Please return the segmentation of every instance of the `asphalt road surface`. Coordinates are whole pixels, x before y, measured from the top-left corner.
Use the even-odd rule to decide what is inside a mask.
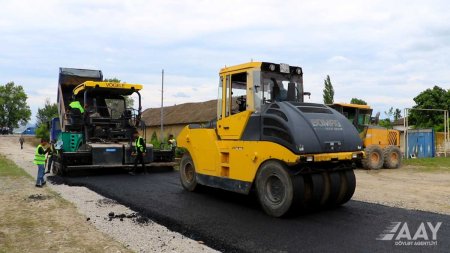
[[[351,201],[343,206],[334,209],[302,214],[287,218],[272,218],[266,215],[259,206],[254,194],[247,196],[231,193],[209,188],[203,188],[198,192],[193,193],[184,191],[179,182],[178,172],[168,171],[155,171],[146,175],[131,176],[123,173],[70,177],[63,178],[66,184],[85,186],[105,196],[113,199],[184,235],[196,240],[204,241],[206,245],[221,251],[230,252],[378,252],[450,252],[450,216],[420,211],[413,211],[357,201]],[[402,222],[394,236],[395,239],[406,222],[412,238],[422,222],[430,222],[434,226],[438,222],[443,222],[437,233],[436,244],[431,246],[403,245],[395,245],[395,243],[409,243],[403,240],[376,240],[393,222]],[[432,240],[432,232],[425,223],[427,236]],[[61,182],[61,177],[52,180]]]

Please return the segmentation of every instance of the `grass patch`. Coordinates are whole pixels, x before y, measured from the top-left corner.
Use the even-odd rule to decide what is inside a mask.
[[[47,187],[41,188],[35,188],[34,182],[28,174],[5,156],[0,155],[0,249],[0,253],[49,252],[129,252],[125,247],[99,232],[86,223],[86,217],[79,215],[75,206]]]
[[[403,165],[415,167],[421,171],[425,171],[424,172],[428,171],[432,172],[439,171],[446,171],[450,172],[450,157],[437,157],[433,158],[428,158],[412,159],[408,159],[403,161]]]
[[[0,176],[19,177],[26,177],[31,178],[31,176],[13,162],[5,157],[5,156],[0,154]]]

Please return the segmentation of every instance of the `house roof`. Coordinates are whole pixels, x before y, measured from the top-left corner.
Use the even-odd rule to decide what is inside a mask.
[[[164,125],[188,124],[193,123],[204,123],[213,120],[216,116],[217,100],[209,100],[209,101],[194,103],[188,103],[165,107],[164,107],[163,111],[164,117],[163,121]],[[150,108],[145,110],[142,114],[142,118],[146,124],[146,126],[156,126],[160,125],[161,112],[159,108]]]
[[[400,118],[396,120],[393,122],[393,125],[397,126],[401,125],[402,127],[404,124],[405,118]]]

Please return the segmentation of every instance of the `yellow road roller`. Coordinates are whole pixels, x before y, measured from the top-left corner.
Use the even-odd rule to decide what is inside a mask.
[[[180,178],[182,186],[189,191],[193,191],[200,185],[246,194],[254,189],[264,211],[271,216],[278,217],[301,210],[341,205],[351,199],[355,189],[356,183],[354,172],[355,162],[363,157],[363,145],[356,129],[344,116],[326,105],[304,102],[304,97],[311,94],[303,90],[303,72],[301,67],[265,62],[251,62],[221,69],[218,91],[217,110],[217,118],[204,125],[188,125],[182,130],[177,138],[178,146],[187,149],[180,162]]]

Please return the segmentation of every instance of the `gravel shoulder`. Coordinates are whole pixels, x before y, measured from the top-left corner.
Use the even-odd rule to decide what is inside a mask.
[[[99,231],[109,236],[121,243],[127,248],[137,252],[217,252],[200,242],[192,240],[178,233],[170,231],[165,227],[137,214],[130,209],[98,194],[84,187],[69,186],[61,184],[47,184],[49,188],[55,191],[63,198],[74,204],[84,221],[93,226]],[[36,178],[37,169],[33,163],[34,153],[34,147],[30,145],[25,145],[22,151],[18,142],[18,136],[0,136],[0,154],[4,155],[13,161],[22,168],[34,178]]]

